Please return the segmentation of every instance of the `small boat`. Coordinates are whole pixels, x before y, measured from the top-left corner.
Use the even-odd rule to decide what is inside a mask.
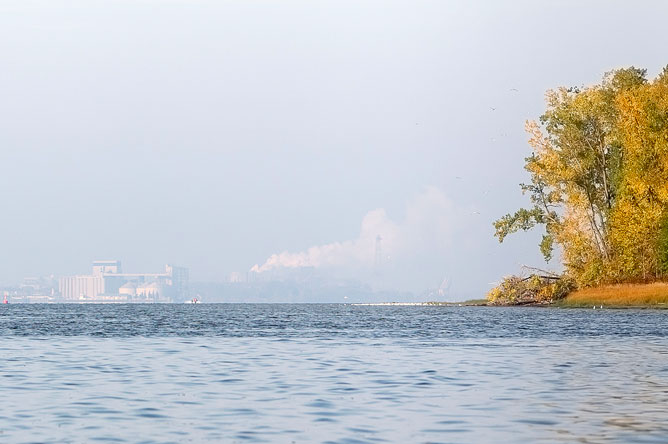
[[[195,297],[190,300],[185,302],[187,304],[198,304],[202,302],[196,297]]]

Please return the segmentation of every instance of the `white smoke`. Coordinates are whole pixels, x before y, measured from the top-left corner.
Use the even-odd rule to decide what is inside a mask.
[[[428,187],[408,204],[403,220],[398,222],[391,219],[383,208],[369,211],[362,219],[359,237],[355,239],[314,246],[300,252],[285,252],[273,254],[261,265],[257,264],[251,268],[252,272],[261,273],[282,268],[299,268],[303,267],[348,269],[360,271],[372,269],[375,261],[375,248],[377,235],[381,237],[382,261],[389,267],[394,264],[417,260],[427,252],[444,252],[452,234],[452,222],[455,210],[451,201],[436,187]]]

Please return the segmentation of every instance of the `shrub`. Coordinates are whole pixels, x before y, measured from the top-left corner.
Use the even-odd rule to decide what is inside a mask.
[[[549,304],[556,300],[563,298],[575,288],[574,282],[570,278],[563,276],[544,276],[532,274],[526,277],[518,276],[508,276],[496,287],[490,290],[487,295],[487,299],[490,305],[513,305],[536,304]]]

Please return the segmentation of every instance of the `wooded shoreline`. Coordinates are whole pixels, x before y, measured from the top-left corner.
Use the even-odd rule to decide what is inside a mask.
[[[508,214],[494,222],[495,235],[501,243],[510,234],[539,226],[545,229],[539,247],[546,261],[551,261],[554,251],[559,253],[563,271],[557,274],[534,269],[530,273],[506,277],[486,295],[490,305],[543,305],[565,307],[642,307],[661,308],[668,303],[668,66],[655,79],[647,79],[647,70],[630,67],[607,72],[599,84],[583,87],[562,87],[546,92],[546,112],[537,121],[528,121],[526,127],[532,152],[525,160],[525,167],[532,181],[520,185],[522,192],[529,195],[531,205]]]

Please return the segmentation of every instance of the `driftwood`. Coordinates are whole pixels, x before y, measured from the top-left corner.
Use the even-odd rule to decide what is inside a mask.
[[[509,276],[504,279],[501,284],[491,290],[488,294],[489,305],[538,305],[551,303],[554,300],[562,298],[573,288],[573,283],[567,278],[548,272],[539,274],[535,273],[525,277],[517,276]]]
[[[523,282],[528,280],[536,276],[542,279],[549,280],[556,280],[554,281],[561,279],[561,277],[557,276],[549,276],[532,274],[532,275],[529,276],[521,279],[520,281]]]

